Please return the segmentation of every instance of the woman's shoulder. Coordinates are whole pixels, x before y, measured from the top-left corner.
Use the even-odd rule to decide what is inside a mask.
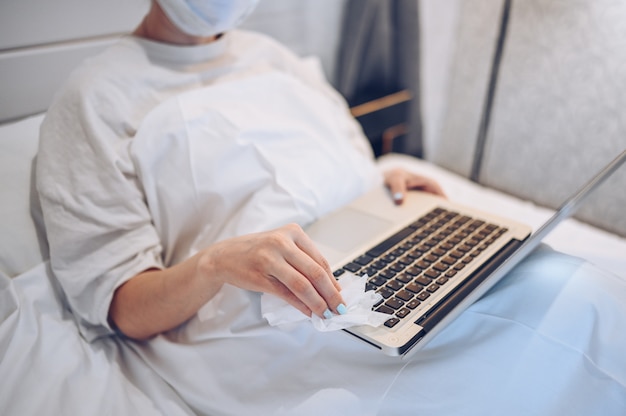
[[[119,41],[107,47],[97,55],[88,58],[72,71],[55,94],[47,113],[47,118],[65,122],[75,124],[86,116],[95,117],[102,119],[110,118],[114,119],[120,112],[127,111],[127,106],[135,94],[134,89],[140,88],[140,83],[136,81],[144,76],[147,65],[141,61],[148,61],[142,54],[141,48],[128,39],[120,39]]]
[[[69,93],[73,95],[80,93],[80,95],[100,94],[109,91],[126,78],[131,77],[136,70],[146,58],[142,54],[141,48],[132,42],[132,40],[123,38],[117,42],[104,48],[100,53],[86,59],[70,73],[64,83],[58,91],[58,94]]]
[[[294,59],[298,59],[295,53],[285,45],[278,40],[267,34],[255,31],[242,29],[237,29],[228,33],[230,40],[230,46],[232,50],[243,51],[255,51],[260,54],[265,54],[265,56],[279,56],[283,58]]]

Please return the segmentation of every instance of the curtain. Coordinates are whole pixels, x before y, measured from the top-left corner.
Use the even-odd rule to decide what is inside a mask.
[[[420,104],[419,37],[418,0],[348,0],[345,6],[341,37],[337,62],[336,87],[352,106],[407,89],[411,96],[411,100],[395,110],[397,114],[386,114],[381,122],[396,116],[407,120],[408,130],[399,144],[394,142],[393,151],[411,154],[418,157],[422,157],[422,124]],[[379,129],[375,127],[373,135],[377,135]],[[377,139],[368,135],[371,141]]]

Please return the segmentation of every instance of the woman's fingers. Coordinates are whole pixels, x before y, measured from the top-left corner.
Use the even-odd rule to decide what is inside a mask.
[[[298,225],[292,225],[295,234],[294,241],[298,248],[323,269],[332,284],[338,292],[342,289],[335,278],[328,262],[321,253],[317,247],[304,231]]]
[[[418,189],[437,195],[444,197],[446,196],[443,190],[439,184],[435,181],[430,178],[412,174],[414,175],[410,175],[407,181],[407,185],[408,189]]]
[[[385,182],[391,193],[393,199],[396,204],[401,204],[404,200],[407,191],[413,189],[420,190],[444,197],[447,197],[440,185],[435,181],[427,177],[412,173],[400,168],[395,168],[384,173]]]
[[[328,315],[328,309],[338,313],[342,312],[341,304],[344,302],[339,292],[340,288],[334,278],[327,262],[310,239],[299,226],[291,224],[285,227],[291,238],[288,242],[289,246],[284,251],[284,258],[285,262],[281,265],[284,271],[284,275],[276,276],[300,300],[315,313],[320,316]]]
[[[385,182],[391,193],[393,199],[396,204],[400,204],[404,199],[405,195],[407,191],[407,184],[404,170],[394,169],[384,173]]]
[[[332,274],[329,265],[310,239],[298,225],[291,224],[272,231],[244,236],[223,241],[208,249],[207,253],[212,253],[214,265],[213,272],[223,281],[244,289],[272,293],[282,298],[307,315],[314,313],[322,317],[328,317],[330,312],[341,313],[345,310],[344,302],[339,292],[340,288]]]

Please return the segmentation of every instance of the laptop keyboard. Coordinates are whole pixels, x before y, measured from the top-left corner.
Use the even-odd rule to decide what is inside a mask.
[[[385,322],[385,326],[392,328],[435,293],[451,283],[458,272],[472,263],[477,256],[505,233],[508,229],[442,208],[436,208],[389,238],[334,272],[335,278],[348,271],[358,275],[368,275],[366,290],[374,290],[382,296],[382,300],[373,309],[392,316]]]

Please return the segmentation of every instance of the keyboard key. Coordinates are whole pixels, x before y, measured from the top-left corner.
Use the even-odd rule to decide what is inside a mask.
[[[394,277],[397,273],[392,270],[388,269],[384,269],[386,270],[381,271],[378,275],[386,279],[390,279]]]
[[[413,293],[410,292],[406,290],[402,290],[397,293],[396,292],[396,297],[406,302],[410,301],[413,297]]]
[[[415,297],[418,299],[422,301],[425,301],[430,295],[430,293],[426,291],[422,291]]]
[[[441,244],[440,244],[439,248],[445,252],[447,252],[451,250],[454,246],[454,245],[448,242],[446,242]]]
[[[410,309],[414,309],[422,303],[419,300],[415,299],[414,299],[410,301],[405,305]]]
[[[450,253],[450,257],[454,258],[455,259],[459,259],[463,257],[464,255],[464,253],[460,251],[456,250]]]
[[[370,277],[372,277],[377,274],[378,270],[372,267],[367,267],[362,271]]]
[[[377,276],[370,279],[369,278],[369,283],[370,283],[378,287],[380,287],[386,284],[387,282],[387,280],[379,276]]]
[[[395,255],[389,254],[387,254],[383,256],[381,258],[384,262],[391,263],[396,260],[397,257]]]
[[[461,252],[466,253],[468,252],[473,248],[464,243],[464,244],[461,245],[457,247],[457,250]]]
[[[423,270],[422,268],[418,268],[413,266],[404,270],[404,272],[410,275],[415,276],[419,275],[422,271]]]
[[[410,242],[406,242],[402,244],[398,247],[400,248],[405,252],[413,249],[415,245],[415,244]]]
[[[385,287],[382,287],[377,290],[377,291],[382,297],[386,299],[389,298],[394,295],[394,292],[391,290]]]
[[[360,270],[361,266],[357,265],[359,264],[351,263],[347,263],[349,264],[344,265],[344,269],[354,273]]]
[[[438,244],[439,240],[435,240],[434,238],[430,238],[430,239],[423,242],[424,245],[430,247],[436,246]]]
[[[382,305],[375,309],[378,313],[379,312],[391,315],[395,313],[396,312],[392,309],[384,305]]]
[[[438,270],[434,269],[428,269],[424,274],[427,278],[434,279],[440,276],[440,272]]]
[[[405,317],[410,314],[411,310],[405,307],[397,311],[395,315],[399,318],[401,319]]]
[[[388,282],[386,287],[387,287],[395,291],[397,291],[403,288],[404,286],[404,284],[395,279]]]
[[[426,290],[427,290],[431,293],[434,293],[439,290],[440,286],[438,284],[434,283],[433,284],[427,287]]]
[[[386,321],[384,324],[387,327],[392,328],[400,322],[400,319],[395,317]]]
[[[473,237],[465,241],[465,245],[466,245],[473,248],[474,247],[480,243],[480,240]]]
[[[405,273],[400,273],[402,274],[397,275],[396,279],[404,284],[410,283],[413,279],[414,277],[410,275]]]
[[[373,257],[366,255],[362,255],[353,261],[353,263],[355,263],[359,265],[364,266],[368,264],[373,261]]]
[[[454,245],[455,245],[459,244],[462,240],[462,239],[457,237],[453,237],[447,240],[449,244]]]
[[[415,282],[412,282],[405,286],[405,289],[415,294],[417,294],[423,290],[423,286]]]
[[[449,281],[450,280],[446,277],[439,277],[435,282],[440,285],[443,285]]]
[[[374,262],[368,267],[376,268],[374,269],[380,270],[386,267],[388,263],[381,260],[378,260]]]
[[[385,303],[385,305],[395,310],[396,310],[404,306],[404,302],[396,298],[389,298]]]
[[[420,260],[416,262],[415,265],[416,266],[423,270],[428,268],[430,265],[430,263],[423,260]]]
[[[417,283],[422,286],[426,286],[430,285],[432,281],[428,278],[425,276],[420,276],[416,278],[415,278],[414,282]]]
[[[424,256],[423,260],[427,262],[432,263],[438,260],[438,257],[435,255],[431,254]]]

